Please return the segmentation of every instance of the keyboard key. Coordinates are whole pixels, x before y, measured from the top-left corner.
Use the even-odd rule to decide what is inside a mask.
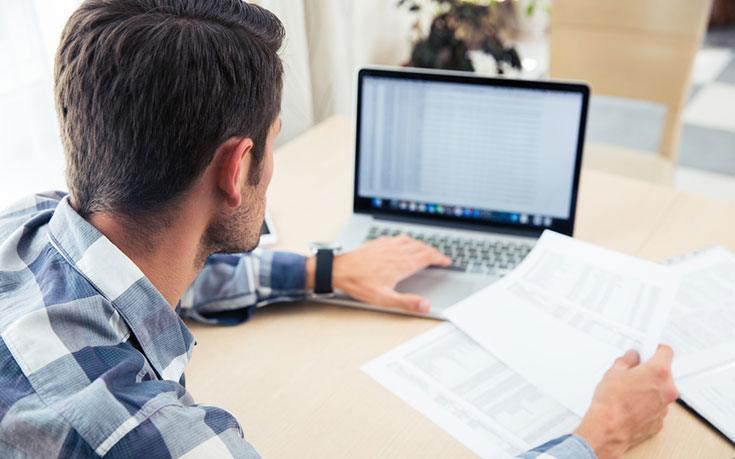
[[[402,232],[394,228],[371,227],[368,232],[367,240],[383,236],[396,236],[400,234],[406,234],[411,237],[432,246],[452,259],[453,263],[448,269],[456,271],[491,274],[504,274],[521,262],[530,251],[532,245],[507,241],[491,241],[480,239],[474,239],[454,237],[416,232]]]

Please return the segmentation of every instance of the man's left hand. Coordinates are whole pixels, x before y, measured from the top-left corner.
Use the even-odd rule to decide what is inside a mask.
[[[429,301],[416,294],[400,293],[395,290],[396,284],[428,266],[447,266],[451,264],[451,260],[433,247],[403,235],[396,237],[385,237],[370,241],[353,251],[336,256],[333,265],[333,287],[346,293],[355,299],[373,305],[394,308],[412,312],[428,313],[430,309]],[[307,263],[307,275],[312,277],[314,261],[312,257]]]

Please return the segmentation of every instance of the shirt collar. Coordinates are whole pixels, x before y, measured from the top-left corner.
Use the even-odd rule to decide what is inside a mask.
[[[53,245],[113,306],[121,315],[136,338],[149,361],[161,378],[174,381],[179,381],[190,358],[194,343],[193,336],[180,318],[138,267],[108,239],[71,207],[68,196],[60,201],[49,223],[49,235]]]

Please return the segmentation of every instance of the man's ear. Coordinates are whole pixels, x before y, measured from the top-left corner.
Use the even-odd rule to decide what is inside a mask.
[[[217,180],[217,185],[221,193],[225,196],[227,205],[234,208],[241,204],[242,196],[242,188],[249,173],[251,162],[251,154],[253,146],[253,142],[251,138],[230,138],[219,147],[215,155],[219,165]]]

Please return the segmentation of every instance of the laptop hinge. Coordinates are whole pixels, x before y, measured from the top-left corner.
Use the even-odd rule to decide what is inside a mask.
[[[474,224],[462,221],[453,222],[429,219],[418,217],[408,217],[400,215],[384,214],[372,214],[374,219],[387,221],[417,224],[438,227],[467,230],[487,233],[504,234],[522,237],[526,237],[539,238],[543,230],[541,229],[513,228]]]

